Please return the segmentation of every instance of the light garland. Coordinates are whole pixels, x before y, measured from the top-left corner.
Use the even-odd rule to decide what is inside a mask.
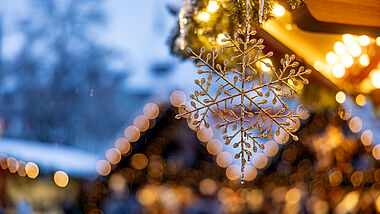
[[[133,125],[126,127],[123,134],[124,136],[116,139],[114,142],[114,147],[107,149],[105,156],[105,161],[104,159],[97,161],[96,166],[96,170],[99,175],[103,176],[107,176],[113,170],[111,165],[115,165],[119,163],[123,155],[128,155],[132,148],[131,143],[137,142],[140,138],[142,133],[146,132],[149,128],[150,124],[149,120],[155,120],[158,116],[160,111],[158,106],[154,103],[147,103],[143,108],[143,115],[138,115],[133,121]],[[148,162],[145,155],[143,154],[135,154],[131,160],[131,164],[134,168],[139,170],[143,169],[147,166]],[[141,160],[146,160],[144,164],[140,164]],[[145,157],[145,159],[141,156],[142,155]]]
[[[218,139],[214,138],[214,133],[212,127],[206,128],[203,125],[196,133],[197,137],[200,142],[206,144],[200,144],[206,148],[207,152],[212,155],[216,156],[215,160],[218,166],[222,168],[227,168],[225,173],[227,178],[232,181],[236,181],[240,179],[241,174],[240,170],[236,170],[237,165],[233,163],[233,158],[229,151],[223,151],[223,143]],[[252,161],[252,165],[248,165],[245,170],[245,181],[252,181],[256,178],[258,171],[256,170],[265,168],[269,164],[270,158],[275,156],[279,150],[279,145],[284,144],[288,142],[290,136],[286,132],[282,131],[279,136],[275,136],[275,141],[271,140],[266,143],[267,147],[264,148],[263,153],[257,153],[254,157]],[[173,91],[170,97],[171,104],[176,107],[179,113],[184,110],[179,106],[184,105],[189,106],[190,104],[186,102],[186,97],[183,92],[179,91]],[[297,109],[297,114],[302,114],[302,117],[299,119],[308,119],[310,115],[305,108],[300,105]],[[294,131],[298,130],[300,126],[300,121],[296,120],[299,122],[288,121],[291,125]],[[195,126],[191,122],[187,122],[188,127],[194,131],[195,131]]]

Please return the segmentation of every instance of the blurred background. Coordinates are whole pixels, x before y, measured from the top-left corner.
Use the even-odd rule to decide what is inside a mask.
[[[221,133],[211,128],[203,128],[196,132],[194,126],[185,119],[175,119],[175,115],[183,111],[180,106],[188,103],[187,95],[195,90],[194,81],[199,75],[185,48],[190,47],[198,51],[202,46],[210,53],[212,46],[221,49],[225,32],[232,35],[243,22],[244,2],[233,0],[145,0],[141,1],[103,0],[62,0],[56,1],[34,0],[1,0],[0,8],[0,213],[275,213],[380,213],[380,134],[380,2],[373,0],[352,2],[348,0],[293,0],[265,1],[265,22],[258,26],[259,0],[251,0],[252,13],[249,20],[257,32],[256,36],[265,39],[266,52],[273,51],[273,57],[255,65],[258,71],[271,79],[268,64],[278,68],[280,60],[286,53],[295,53],[299,62],[312,71],[308,86],[299,81],[294,86],[302,92],[297,99],[287,99],[286,103],[303,116],[292,127],[300,140],[295,142],[287,135],[265,142],[265,149],[260,149],[246,167],[244,184],[240,182],[240,162],[234,159],[234,149],[229,145],[224,145]],[[232,57],[227,51],[220,61]]]

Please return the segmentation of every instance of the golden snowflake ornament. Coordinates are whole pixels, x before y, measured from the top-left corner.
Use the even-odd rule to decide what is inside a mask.
[[[226,145],[233,143],[233,148],[238,148],[239,152],[235,155],[235,159],[241,159],[242,182],[244,178],[244,171],[246,163],[251,160],[252,152],[256,152],[258,148],[264,149],[264,145],[257,139],[273,139],[274,135],[279,136],[282,130],[295,140],[299,138],[292,133],[292,122],[297,123],[302,116],[289,108],[282,98],[293,97],[300,92],[296,89],[297,79],[301,79],[305,85],[309,82],[304,76],[311,73],[310,69],[305,70],[295,59],[294,55],[287,55],[280,61],[282,68],[276,69],[264,60],[273,55],[272,51],[262,55],[264,47],[262,39],[254,39],[255,31],[251,31],[247,20],[244,31],[239,28],[232,39],[228,34],[224,40],[227,44],[218,51],[213,47],[211,53],[205,53],[205,48],[201,48],[199,54],[189,48],[187,49],[192,55],[189,59],[197,62],[196,66],[200,68],[197,74],[208,75],[194,82],[200,88],[188,97],[192,100],[189,106],[181,105],[184,113],[175,115],[177,119],[185,116],[198,130],[203,126],[209,128],[211,118],[216,124],[215,129],[222,129],[223,137]],[[256,71],[255,63],[262,63],[269,67],[273,74],[273,79],[265,82],[264,74]],[[224,60],[223,65],[216,63],[216,59],[227,49],[232,49],[235,54],[230,60]],[[213,89],[212,85],[216,85],[217,89]]]

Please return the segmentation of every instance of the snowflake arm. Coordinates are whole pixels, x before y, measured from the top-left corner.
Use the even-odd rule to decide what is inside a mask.
[[[233,145],[234,149],[240,147],[240,151],[235,156],[236,160],[240,158],[243,172],[245,164],[251,159],[252,153],[257,151],[258,147],[263,149],[264,145],[258,139],[273,139],[273,133],[278,136],[282,130],[291,136],[294,140],[298,140],[297,136],[293,134],[290,125],[290,121],[295,121],[302,116],[293,112],[283,100],[283,98],[293,97],[300,92],[293,86],[297,83],[296,79],[301,79],[305,85],[309,82],[304,76],[310,74],[311,70],[305,69],[296,62],[294,55],[286,55],[280,62],[282,68],[277,70],[264,60],[272,56],[272,52],[262,55],[264,47],[263,40],[253,38],[257,31],[251,31],[247,21],[244,32],[239,28],[233,39],[227,35],[225,41],[228,45],[223,46],[217,53],[214,47],[210,53],[205,54],[205,49],[201,48],[199,54],[190,49],[187,50],[193,55],[189,59],[197,61],[196,66],[200,68],[198,74],[208,74],[207,78],[195,79],[195,83],[200,89],[190,95],[192,109],[182,106],[185,112],[176,116],[178,118],[188,116],[193,116],[194,121],[189,121],[199,130],[202,124],[209,129],[208,119],[212,116],[217,120],[216,129],[222,129],[223,137],[226,145],[234,141]],[[274,79],[264,83],[264,73],[258,74],[254,64],[261,62],[272,70]],[[222,65],[216,63],[217,57],[223,54],[225,49],[232,49],[234,54],[230,61],[237,61],[231,69],[229,60],[225,60]],[[214,96],[210,88],[211,84],[217,84],[218,88]],[[280,102],[281,108],[268,107],[271,99],[273,105]],[[229,129],[232,133],[227,133]],[[189,117],[188,120],[193,120]]]

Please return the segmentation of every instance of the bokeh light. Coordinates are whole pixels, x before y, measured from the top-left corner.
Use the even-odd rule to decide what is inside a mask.
[[[116,164],[120,162],[121,158],[121,154],[119,150],[115,148],[111,148],[106,151],[106,160],[112,164]]]
[[[114,144],[115,148],[117,148],[121,153],[122,154],[126,154],[130,151],[131,147],[131,145],[127,139],[123,138],[119,138],[117,139],[116,139]]]
[[[280,129],[279,135],[276,135],[276,133],[274,134],[274,138],[277,143],[280,144],[284,144],[288,142],[289,140],[290,135],[283,129]]]
[[[19,163],[19,167],[17,171],[18,175],[22,177],[25,177],[26,176],[26,172],[25,169],[26,163],[23,161],[18,161]]]
[[[126,190],[126,180],[124,176],[119,173],[115,173],[110,176],[109,181],[108,183],[110,188],[114,193],[122,195]]]
[[[225,168],[229,166],[232,162],[232,157],[230,153],[228,152],[220,152],[217,156],[216,161],[219,166],[223,168]]]
[[[227,40],[226,42],[227,36],[226,38],[225,34],[221,33],[219,34],[218,35],[216,40],[219,45],[223,45],[227,43]]]
[[[363,131],[363,133],[361,135],[361,142],[362,142],[364,146],[368,146],[372,144],[373,137],[373,133],[372,131],[367,129],[368,130]]]
[[[330,185],[336,187],[334,186],[338,186],[342,183],[343,179],[343,176],[341,170],[337,169],[333,169],[329,174],[329,181]]]
[[[69,181],[69,178],[67,174],[63,171],[56,171],[54,175],[54,181],[57,186],[62,187],[66,187]]]
[[[251,181],[255,179],[257,175],[257,170],[254,166],[246,165],[245,170],[244,177],[245,181]]]
[[[219,154],[223,149],[223,145],[221,141],[217,139],[211,139],[207,144],[207,150],[210,154],[215,155]]]
[[[229,180],[236,180],[240,178],[241,174],[241,170],[240,166],[233,164],[228,167],[226,171],[226,175]]]
[[[341,42],[336,42],[334,46],[334,48],[335,52],[341,55],[343,55],[345,52],[345,45]]]
[[[343,65],[339,64],[335,64],[333,67],[333,75],[338,78],[340,78],[344,76],[345,74],[345,69]]]
[[[296,188],[293,188],[288,191],[287,192],[285,196],[286,203],[287,202],[292,204],[297,203],[299,202],[301,198],[301,194],[300,190]]]
[[[138,140],[140,137],[140,133],[139,129],[135,126],[128,126],[124,131],[124,137],[130,142],[134,142],[138,141]]]
[[[337,58],[336,54],[332,52],[328,52],[326,55],[326,61],[330,64],[334,64],[336,63],[338,58]]]
[[[364,177],[364,175],[362,171],[355,171],[351,176],[351,182],[354,187],[356,187],[362,184]]]
[[[274,141],[271,140],[271,141],[266,142],[264,146],[264,154],[268,156],[268,157],[272,157],[276,155],[278,153],[279,149],[279,148],[278,144]]]
[[[260,169],[264,168],[267,164],[268,163],[268,159],[266,155],[263,153],[257,153],[253,155],[252,163],[256,168]]]
[[[170,99],[170,101],[172,105],[176,107],[180,107],[182,105],[186,103],[186,94],[184,92],[180,91],[175,91],[171,94]]]
[[[372,83],[374,87],[379,88],[380,88],[380,70],[373,70],[370,74],[370,78]]]
[[[261,67],[261,68],[264,72],[268,72],[271,71],[272,62],[271,61],[269,58],[267,58],[263,60],[264,61],[260,63]]]
[[[7,167],[7,162],[8,156],[6,154],[2,153],[0,153],[0,164],[2,169],[6,169]]]
[[[345,102],[346,98],[346,96],[344,92],[340,91],[336,94],[335,98],[337,102],[341,104]]]
[[[154,204],[157,201],[158,197],[156,192],[154,188],[154,187],[149,185],[139,190],[136,194],[137,201],[141,204],[145,206],[150,206]]]
[[[275,15],[273,16],[279,17],[283,16],[285,13],[285,8],[282,6],[278,4],[276,4],[273,6],[272,13]]]
[[[370,60],[368,54],[364,54],[362,55],[361,55],[359,59],[359,63],[364,66],[368,66],[370,62]]]
[[[300,115],[300,119],[305,120],[309,118],[310,117],[310,113],[306,106],[302,105],[298,105],[296,111],[296,113]]]
[[[141,153],[136,153],[138,154],[133,155],[130,161],[131,166],[135,169],[137,170],[141,170],[145,168],[148,164],[148,160],[146,156],[145,155]]]
[[[349,122],[349,126],[350,130],[354,133],[358,133],[362,128],[362,120],[357,116],[353,117]]]
[[[346,54],[345,54],[341,56],[341,62],[344,67],[348,68],[352,66],[353,62],[354,62],[352,57],[350,55]]]
[[[348,34],[345,34],[342,36],[344,43],[349,44],[351,44],[355,42],[354,37],[352,35]]]
[[[377,160],[379,160],[380,158],[380,144],[377,144],[377,145],[373,147],[372,152],[373,157]]]
[[[356,43],[352,43],[354,44],[351,44],[348,46],[348,50],[351,55],[355,57],[359,56],[362,52],[361,47]]]
[[[209,21],[211,16],[210,15],[209,13],[203,11],[199,13],[197,17],[198,20],[204,22]]]
[[[212,128],[201,127],[197,133],[197,136],[199,140],[203,142],[207,142],[207,141],[211,140],[214,135]]]
[[[39,168],[36,164],[32,162],[28,162],[25,167],[25,170],[28,177],[33,179],[37,177],[39,173]]]
[[[157,117],[159,114],[159,107],[154,103],[148,103],[144,106],[143,111],[143,113],[147,118],[151,120],[157,118]]]
[[[202,179],[199,185],[199,189],[202,194],[207,195],[211,195],[215,193],[217,189],[217,185],[215,181],[209,178]]]
[[[366,46],[370,44],[370,38],[368,36],[364,35],[363,35],[359,37],[358,40],[359,44],[362,46]]]
[[[216,12],[219,8],[219,5],[217,1],[211,0],[210,0],[208,5],[207,7],[207,11],[211,13],[212,13]]]
[[[357,95],[355,100],[358,105],[361,106],[365,106],[366,104],[366,98],[363,94],[359,94]]]
[[[15,158],[11,157],[10,156],[7,160],[7,164],[9,171],[9,172],[14,173],[16,173],[19,167],[19,163],[18,162]]]
[[[146,132],[144,131],[148,130],[149,126],[149,122],[148,118],[144,115],[140,115],[136,117],[133,122],[133,125],[138,128],[140,132]]]
[[[287,118],[285,122],[290,124],[287,126],[285,127],[287,127],[289,131],[294,132],[295,132],[299,129],[301,124],[298,118]]]
[[[105,160],[99,160],[96,164],[96,171],[97,171],[99,175],[103,176],[107,176],[111,171],[111,166],[109,162]]]

